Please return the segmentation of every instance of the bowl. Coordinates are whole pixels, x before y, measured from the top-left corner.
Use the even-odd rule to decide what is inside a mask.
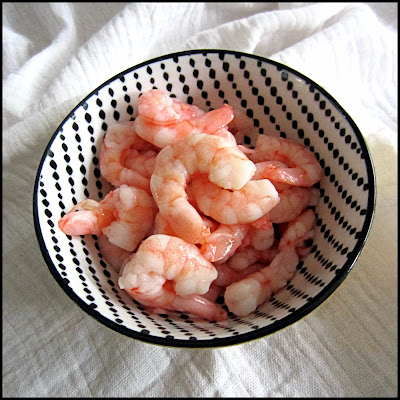
[[[363,137],[353,120],[329,93],[309,78],[287,66],[256,55],[226,50],[194,50],[165,55],[142,63],[126,70],[111,78],[85,97],[63,120],[51,138],[41,160],[35,183],[33,200],[35,229],[42,254],[51,273],[66,294],[86,312],[108,328],[140,341],[164,346],[194,348],[222,347],[247,342],[277,332],[304,317],[326,300],[338,287],[355,264],[367,239],[373,219],[376,195],[375,174],[371,156]],[[89,235],[73,237],[65,235],[58,227],[58,219],[78,202],[89,197],[100,201],[112,188],[99,173],[99,151],[106,131],[112,124],[135,119],[139,94],[153,88],[162,89],[172,96],[195,105],[204,110],[221,107],[225,101],[252,119],[255,128],[252,136],[243,136],[245,146],[254,147],[257,134],[277,135],[301,143],[315,154],[323,170],[323,177],[315,186],[319,190],[320,200],[315,209],[316,221],[316,233],[309,255],[298,263],[294,277],[268,301],[247,317],[238,317],[230,313],[227,321],[211,322],[177,311],[153,314],[118,287],[118,275],[101,254],[97,237]]]

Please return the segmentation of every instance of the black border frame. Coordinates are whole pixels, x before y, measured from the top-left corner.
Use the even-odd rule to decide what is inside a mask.
[[[95,89],[81,101],[64,119],[58,127],[49,142],[41,159],[36,176],[33,194],[34,225],[37,238],[44,259],[52,275],[67,295],[75,302],[88,314],[109,328],[131,338],[147,343],[163,346],[186,348],[215,348],[236,345],[262,338],[274,333],[298,321],[310,313],[329,297],[343,281],[355,264],[368,238],[374,217],[376,204],[376,176],[371,154],[361,133],[353,120],[334,98],[323,88],[305,75],[283,64],[258,55],[231,50],[217,49],[196,49],[167,54],[146,61],[124,70],[106,81]],[[368,178],[369,192],[367,211],[364,224],[361,230],[361,235],[347,260],[340,271],[326,287],[308,303],[292,314],[263,328],[247,333],[231,337],[200,340],[192,340],[172,339],[153,336],[134,331],[109,320],[87,304],[63,281],[49,255],[40,228],[37,200],[41,171],[49,150],[53,142],[66,122],[75,112],[81,106],[98,91],[120,77],[149,64],[176,57],[198,54],[206,55],[208,53],[227,54],[237,56],[244,56],[274,65],[290,72],[314,87],[323,94],[340,113],[350,125],[359,141],[361,147],[364,154]]]

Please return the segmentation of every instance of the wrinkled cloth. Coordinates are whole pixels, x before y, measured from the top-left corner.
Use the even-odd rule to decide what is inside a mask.
[[[398,393],[397,274],[397,3],[108,3],[3,3],[3,326],[3,396],[8,397],[396,397]],[[91,91],[117,73],[146,60],[172,52],[203,48],[223,48],[257,54],[285,64],[308,76],[327,90],[346,109],[361,131],[372,154],[378,182],[376,212],[369,238],[355,266],[335,293],[312,313],[284,330],[253,342],[224,348],[197,350],[161,347],[136,341],[113,331],[89,316],[63,293],[44,262],[35,236],[32,203],[34,181],[41,157],[49,140],[65,116]]]

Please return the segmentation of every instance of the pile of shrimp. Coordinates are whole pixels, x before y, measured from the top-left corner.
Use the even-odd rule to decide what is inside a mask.
[[[119,274],[118,286],[151,312],[158,313],[173,310],[190,313],[210,321],[222,321],[228,318],[228,311],[238,316],[245,316],[254,311],[292,279],[300,259],[308,255],[314,234],[315,217],[314,210],[319,198],[318,191],[312,186],[322,178],[322,170],[314,154],[305,147],[293,141],[275,136],[259,135],[254,148],[250,149],[237,142],[253,128],[252,120],[225,103],[220,108],[205,112],[197,107],[179,100],[158,89],[153,89],[139,95],[138,114],[134,121],[118,123],[107,130],[100,152],[100,169],[102,176],[115,188],[99,202],[89,199],[81,201],[59,220],[59,228],[67,235],[96,235],[103,256]]]

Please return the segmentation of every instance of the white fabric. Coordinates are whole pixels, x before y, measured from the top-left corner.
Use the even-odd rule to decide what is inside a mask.
[[[397,115],[397,3],[109,3],[3,3],[3,392],[4,397],[393,397],[397,396]],[[350,114],[364,135],[373,156],[378,181],[376,214],[370,236],[356,265],[336,292],[316,310],[295,324],[271,336],[249,343],[226,348],[199,350],[165,348],[139,342],[112,331],[91,318],[66,296],[52,277],[40,253],[33,226],[32,196],[37,167],[48,141],[62,120],[84,96],[110,77],[135,64],[166,53],[197,48],[220,48],[237,50],[268,57],[297,69],[327,89]]]

